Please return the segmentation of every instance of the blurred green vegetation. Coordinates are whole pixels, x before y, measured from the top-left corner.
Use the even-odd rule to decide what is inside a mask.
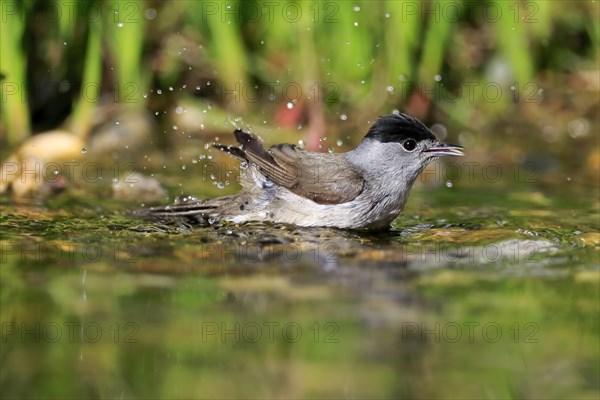
[[[396,107],[424,118],[433,110],[440,110],[435,119],[445,118],[467,127],[481,119],[510,111],[515,104],[546,102],[544,87],[598,91],[598,84],[584,72],[598,73],[600,40],[597,3],[582,1],[473,2],[469,1],[350,1],[292,2],[218,1],[123,1],[2,0],[1,70],[2,76],[2,117],[0,136],[14,145],[35,132],[62,125],[84,138],[96,123],[93,109],[109,104],[128,109],[147,110],[161,114],[156,118],[162,127],[173,127],[173,120],[162,115],[183,99],[193,99],[200,106],[206,102],[251,122],[291,128],[303,124],[313,138],[324,134],[324,121],[341,118],[349,126],[366,126],[367,121]],[[222,125],[221,113],[206,113],[206,119]],[[590,113],[589,106],[579,112]]]

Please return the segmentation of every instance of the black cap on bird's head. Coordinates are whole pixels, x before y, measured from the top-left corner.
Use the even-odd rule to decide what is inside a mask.
[[[426,140],[437,140],[434,135],[423,123],[416,118],[407,114],[399,113],[394,113],[379,118],[371,127],[365,137],[374,140],[384,143],[391,142],[402,142],[406,139],[413,139],[417,141]]]
[[[416,118],[410,115],[402,113],[393,113],[379,118],[370,128],[364,139],[369,139],[384,143],[396,142],[402,144],[407,151],[411,151],[415,149],[418,143],[425,141],[429,142],[430,146],[422,151],[432,156],[449,155],[462,155],[462,147],[454,145],[449,145],[438,140],[428,127]]]

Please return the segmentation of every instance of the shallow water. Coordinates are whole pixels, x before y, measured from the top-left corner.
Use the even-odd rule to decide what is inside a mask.
[[[0,221],[1,230],[2,390],[4,396],[60,398],[98,397],[235,398],[597,398],[599,387],[600,278],[598,249],[600,242],[597,188],[582,188],[567,193],[560,189],[503,188],[419,186],[414,190],[404,212],[389,232],[369,233],[258,224],[240,226],[216,224],[200,230],[183,224],[139,220],[127,216],[123,204],[86,199],[66,208],[60,198],[44,208],[14,206],[4,201]]]

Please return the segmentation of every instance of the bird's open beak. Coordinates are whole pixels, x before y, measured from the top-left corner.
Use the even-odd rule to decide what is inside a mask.
[[[464,155],[462,147],[457,145],[442,143],[444,142],[440,142],[433,146],[422,151],[433,157],[444,156],[462,156]]]

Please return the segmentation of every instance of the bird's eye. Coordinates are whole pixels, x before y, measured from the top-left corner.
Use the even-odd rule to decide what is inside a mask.
[[[404,148],[406,150],[411,152],[416,149],[417,145],[417,143],[415,140],[411,139],[406,139],[402,144],[402,145]]]

